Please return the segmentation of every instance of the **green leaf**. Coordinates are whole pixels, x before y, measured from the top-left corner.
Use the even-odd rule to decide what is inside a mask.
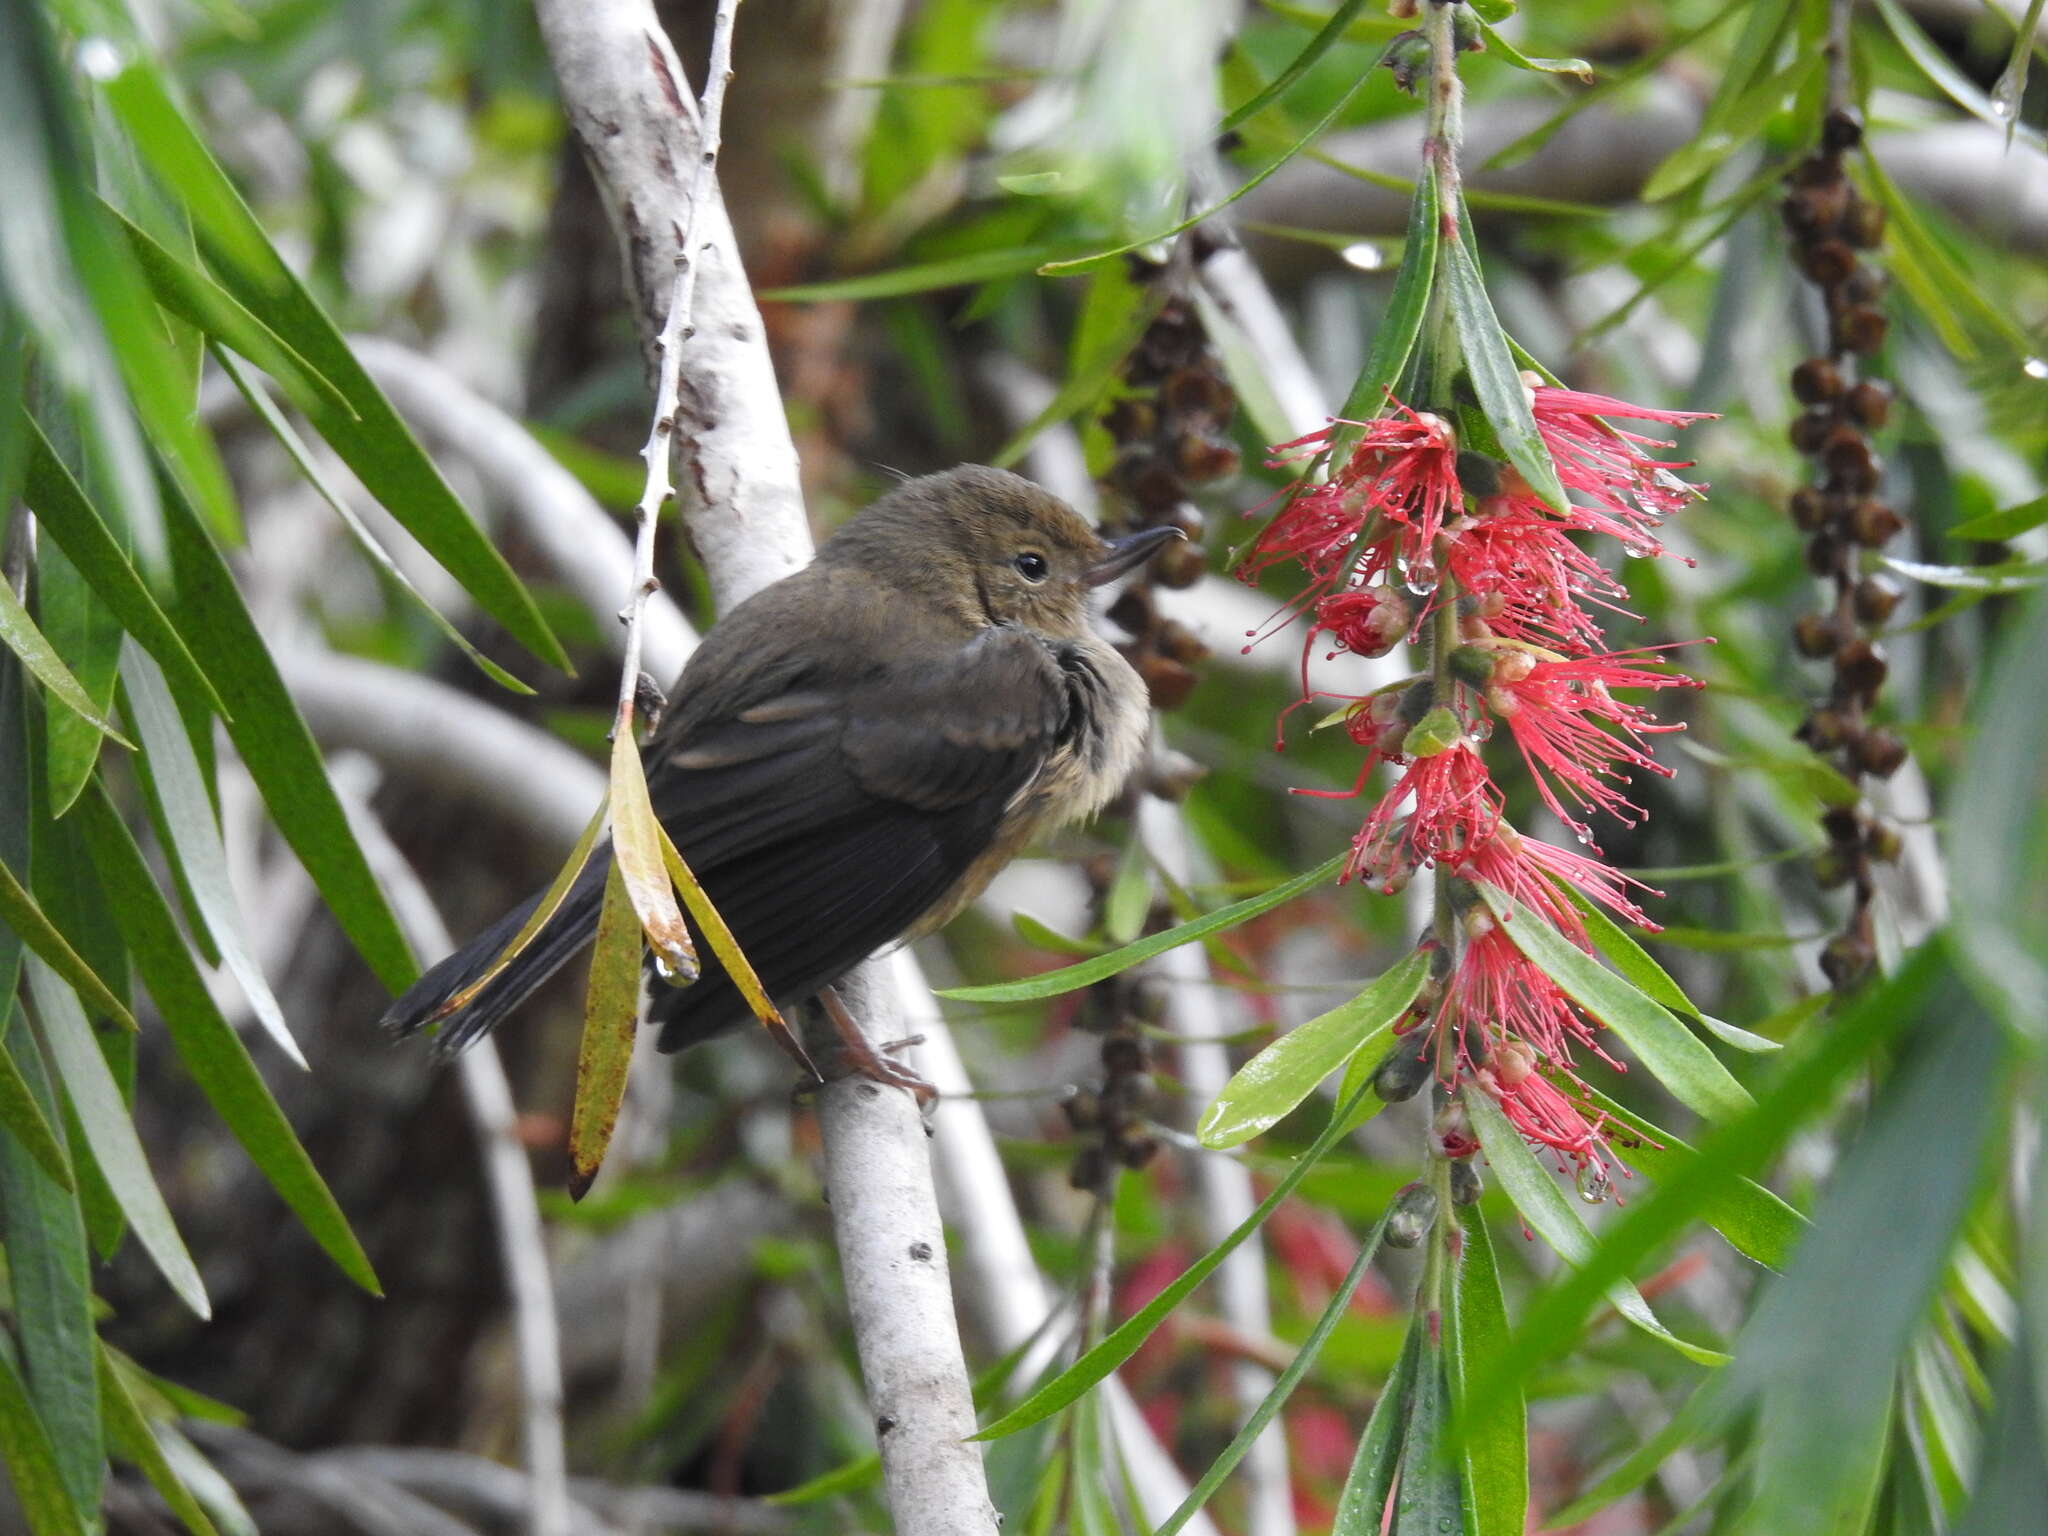
[[[997,1439],[1037,1423],[1074,1402],[1136,1352],[1163,1319],[1265,1221],[1337,1141],[1341,1132],[1339,1116],[1325,1129],[1242,1223],[1177,1277],[1139,1311],[1027,1399],[970,1438],[977,1441]]]
[[[1411,1327],[1431,1330],[1421,1344],[1400,1461],[1399,1486],[1390,1536],[1438,1536],[1466,1530],[1460,1460],[1452,1454],[1450,1390],[1443,1345],[1434,1334],[1440,1320],[1419,1313]]]
[[[337,1204],[290,1127],[240,1040],[217,1009],[138,847],[100,785],[82,796],[74,813],[144,983],[157,1005],[182,1064],[253,1161],[322,1248],[351,1279],[373,1294],[381,1294],[374,1272]]]
[[[175,1516],[193,1536],[219,1536],[216,1528],[170,1464],[156,1438],[156,1433],[118,1370],[108,1348],[102,1342],[97,1349],[97,1370],[105,1435],[114,1452],[138,1467]]]
[[[1292,146],[1210,206],[1172,226],[1114,248],[1083,257],[1050,262],[1038,269],[1042,276],[1064,275],[1093,268],[1166,240],[1200,224],[1258,187],[1319,137],[1340,117],[1358,91],[1374,76],[1387,50],[1383,51],[1351,80],[1325,111]]]
[[[167,839],[193,900],[227,970],[233,975],[259,1023],[292,1063],[304,1070],[308,1066],[253,952],[231,882],[225,849],[202,771],[160,668],[137,644],[126,643],[121,663],[129,719],[146,746],[151,781],[162,809]]]
[[[87,1524],[66,1487],[50,1438],[37,1414],[10,1348],[0,1348],[0,1459],[11,1482],[15,1498],[33,1536],[87,1536]]]
[[[1500,35],[1491,24],[1482,21],[1479,28],[1486,41],[1487,49],[1518,69],[1538,73],[1570,75],[1589,85],[1595,81],[1595,72],[1591,64],[1580,58],[1534,58],[1524,55],[1509,41]]]
[[[1402,262],[1365,365],[1339,411],[1340,421],[1362,421],[1374,418],[1386,408],[1389,392],[1398,386],[1420,337],[1438,270],[1441,219],[1438,181],[1433,164],[1417,179],[1410,205]],[[1341,465],[1360,434],[1357,428],[1334,427],[1330,446],[1332,461]]]
[[[362,552],[388,581],[413,600],[440,632],[491,680],[519,695],[532,696],[536,691],[487,657],[463,635],[458,627],[427,599],[354,510],[259,383],[248,376],[232,357],[216,349],[216,360],[320,496],[337,515]]]
[[[1951,538],[1996,542],[2012,539],[2048,521],[2048,494],[2014,506],[1983,514],[1957,524],[1946,531]]]
[[[73,1188],[59,1185],[13,1136],[0,1132],[0,1243],[4,1243],[9,1293],[29,1395],[50,1438],[59,1474],[75,1508],[97,1512],[106,1473],[93,1360],[95,1336],[89,1250],[82,1215]],[[10,990],[0,1001],[0,1043],[11,1056],[46,1121],[55,1116],[57,1107],[40,1054]]]
[[[1334,44],[1342,39],[1354,20],[1367,9],[1367,0],[1343,0],[1307,44],[1273,81],[1248,100],[1228,113],[1216,129],[1219,135],[1231,132],[1285,96]]]
[[[1406,1434],[1408,1409],[1415,1387],[1427,1319],[1418,1312],[1409,1325],[1401,1352],[1382,1389],[1357,1448],[1339,1500],[1330,1536],[1384,1536],[1383,1516],[1390,1500]]]
[[[1510,1332],[1498,1269],[1488,1228],[1475,1208],[1462,1213],[1463,1256],[1454,1273],[1453,1305],[1445,1321],[1445,1347],[1454,1416],[1465,1427],[1460,1444],[1466,1506],[1470,1514],[1463,1536],[1525,1536],[1529,1490],[1526,1407],[1520,1393],[1509,1393],[1481,1406],[1470,1398],[1471,1362],[1491,1360],[1505,1347]]]
[[[1203,1508],[1285,1404],[1318,1357],[1329,1336],[1346,1313],[1352,1297],[1378,1251],[1391,1211],[1382,1215],[1361,1246],[1359,1253],[1306,1339],[1224,1451],[1217,1456],[1171,1516],[1159,1526],[1152,1536],[1175,1536]]]
[[[1782,1279],[1767,1291],[1737,1338],[1727,1389],[1754,1397],[1760,1408],[1757,1465],[1748,1528],[1756,1532],[1863,1530],[1890,1419],[1892,1387],[1953,1258],[1954,1247],[2005,1113],[1999,1085],[2009,1071],[2002,1033],[1966,990],[1933,1016],[1924,1016],[1817,1207],[1815,1222]]]
[[[102,719],[108,717],[113,702],[122,632],[118,621],[55,540],[43,540],[36,551],[35,569],[36,611],[40,628],[85,690]],[[96,768],[104,739],[101,731],[66,709],[44,711],[44,772],[54,817],[63,815]]]
[[[224,723],[241,759],[255,781],[278,828],[316,884],[342,928],[381,982],[396,994],[418,975],[412,953],[359,847],[327,775],[324,761],[285,685],[219,551],[181,497],[165,497],[166,523],[180,597],[177,614],[183,631],[206,657],[213,690],[231,710]]]
[[[631,903],[622,866],[617,859],[610,862],[591,961],[569,1141],[572,1198],[582,1198],[599,1173],[622,1103],[637,1030],[642,949],[640,924]]]
[[[1535,425],[1529,399],[1488,296],[1477,262],[1467,242],[1465,209],[1459,207],[1459,237],[1443,246],[1442,259],[1450,306],[1466,368],[1483,411],[1511,462],[1519,469],[1535,495],[1553,510],[1564,514],[1570,506],[1550,454]]]
[[[63,707],[106,736],[128,747],[134,746],[109,721],[42,634],[7,582],[0,581],[0,641],[44,684],[45,698]]]
[[[59,1189],[69,1192],[75,1188],[74,1177],[61,1141],[30,1090],[11,1049],[0,1047],[0,1126]],[[32,953],[27,959],[31,968],[42,964]]]
[[[228,291],[344,396],[346,408],[309,399],[304,412],[372,494],[512,636],[542,660],[567,671],[568,659],[516,576],[469,515],[315,300],[273,248],[243,201],[144,61],[131,61],[102,88],[153,169],[184,199],[202,248]]]
[[[1992,98],[1938,46],[1896,0],[1876,0],[1876,7],[1905,53],[1929,80],[1968,113],[2006,133],[2009,142],[2014,135],[2037,150],[2048,148],[2048,136],[2022,121],[2018,112],[2002,113]]]
[[[1163,303],[1163,295],[1153,287],[1138,287],[1120,269],[1094,274],[1075,330],[1067,379],[1039,414],[1007,442],[990,461],[999,468],[1014,465],[1043,431],[1102,399],[1131,351]]]
[[[1755,1175],[1833,1095],[1842,1083],[1938,995],[1951,994],[1958,982],[1943,939],[1937,938],[1908,957],[1895,977],[1871,989],[1813,1037],[1812,1049],[1787,1065],[1749,1114],[1704,1138],[1697,1156],[1679,1165],[1662,1187],[1636,1203],[1604,1231],[1586,1259],[1541,1292],[1503,1354],[1488,1364],[1474,1388],[1480,1398],[1524,1384],[1536,1365],[1575,1338],[1587,1315],[1606,1293],[1663,1245],[1696,1223],[1733,1178]]]
[[[1035,948],[1045,949],[1054,953],[1085,957],[1102,953],[1105,947],[1096,940],[1075,937],[1061,933],[1030,914],[1019,911],[1012,913],[1011,922],[1013,930],[1021,940]]]
[[[1716,1229],[1739,1251],[1771,1269],[1782,1269],[1808,1224],[1796,1210],[1767,1189],[1748,1178],[1728,1178],[1700,1214],[1700,1219]],[[1660,1184],[1699,1154],[1682,1139],[1589,1086],[1579,1085],[1574,1090],[1635,1139],[1630,1143],[1618,1143],[1624,1160]]]
[[[1590,940],[1627,982],[1670,1011],[1693,1020],[1727,1044],[1751,1053],[1767,1053],[1781,1049],[1780,1043],[1708,1016],[1697,1007],[1662,967],[1621,927],[1573,887],[1557,887],[1581,916]]]
[[[42,1035],[93,1158],[133,1232],[172,1289],[200,1319],[212,1316],[204,1285],[153,1178],[125,1100],[73,991],[41,962],[31,956],[27,975]]]
[[[4,863],[0,863],[0,921],[71,984],[96,1012],[132,1032],[137,1026],[128,1009],[82,960]]]
[[[1134,835],[1128,840],[1103,901],[1103,927],[1106,935],[1112,945],[1128,944],[1141,933],[1152,904],[1151,866],[1146,858],[1142,842]]]
[[[1478,888],[1505,933],[1522,953],[1592,1017],[1601,1022],[1625,1042],[1641,1064],[1678,1099],[1708,1120],[1734,1119],[1753,1106],[1750,1097],[1711,1051],[1666,1009],[1575,946],[1538,915],[1495,887],[1481,882]]]
[[[181,259],[111,207],[105,212],[124,236],[158,304],[214,340],[230,348],[269,374],[302,409],[350,410],[346,395],[272,330],[197,267]]]
[[[659,965],[680,983],[694,979],[700,971],[694,945],[681,913],[663,855],[659,825],[652,808],[629,707],[619,718],[611,752],[609,780],[614,867],[619,871],[636,916]]]
[[[44,436],[39,425],[24,413],[20,418],[29,436],[29,453],[23,495],[39,522],[127,631],[156,657],[182,695],[203,699],[223,715],[227,712],[172,622],[157,603],[114,535]]]
[[[946,999],[977,1004],[1034,1001],[1070,992],[1121,972],[1169,950],[1243,924],[1331,880],[1340,871],[1348,854],[1341,854],[1265,892],[1089,960],[1020,981],[943,990],[936,994]]]
[[[1046,263],[1074,254],[1078,248],[1073,242],[1057,242],[990,251],[980,251],[881,272],[802,285],[765,289],[756,296],[766,302],[829,302],[897,297],[977,284],[1036,271]]]
[[[1300,1104],[1326,1078],[1353,1057],[1367,1054],[1391,1029],[1417,996],[1428,973],[1429,956],[1416,950],[1351,999],[1287,1032],[1240,1067],[1202,1117],[1197,1134],[1203,1145],[1215,1150],[1237,1146],[1270,1128]]]
[[[1530,1227],[1569,1265],[1582,1268],[1595,1252],[1594,1238],[1561,1190],[1490,1095],[1469,1085],[1459,1095],[1499,1184]],[[1726,1355],[1678,1338],[1659,1321],[1632,1282],[1621,1277],[1603,1287],[1608,1299],[1627,1321],[1697,1363],[1713,1365],[1725,1362]],[[1492,1394],[1483,1383],[1475,1387],[1474,1401],[1491,1402]]]

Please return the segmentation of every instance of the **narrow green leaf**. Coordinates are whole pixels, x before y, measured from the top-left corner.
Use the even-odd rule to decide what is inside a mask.
[[[2048,561],[2011,560],[1998,565],[1978,566],[1937,565],[1887,557],[1882,562],[1890,569],[1913,580],[1945,588],[1996,593],[2019,591],[2038,586],[2048,578]]]
[[[1105,933],[1111,944],[1120,946],[1129,943],[1140,934],[1152,904],[1151,867],[1140,840],[1133,835],[1127,843],[1103,901],[1103,923]]]
[[[1079,248],[1071,241],[971,253],[870,274],[759,291],[758,298],[769,302],[838,302],[897,297],[977,284],[1036,271],[1046,263],[1074,254]]]
[[[346,396],[284,340],[197,267],[181,259],[116,210],[107,207],[106,213],[124,236],[158,305],[267,372],[297,405],[350,411]]]
[[[1554,981],[1578,1005],[1622,1039],[1643,1066],[1688,1107],[1710,1120],[1734,1119],[1753,1106],[1750,1097],[1711,1051],[1666,1009],[1567,940],[1539,916],[1499,889],[1483,883],[1478,888],[1504,931],[1526,957]]]
[[[231,711],[224,722],[241,759],[255,781],[278,828],[316,884],[342,928],[381,982],[396,994],[418,975],[412,953],[359,847],[327,775],[324,759],[292,700],[218,549],[181,497],[165,497],[166,524],[179,591],[178,618],[183,631],[206,657],[214,690]]]
[[[0,1045],[0,1124],[49,1180],[68,1193],[75,1188],[73,1172],[60,1139],[31,1092],[20,1068],[15,1064],[13,1050]],[[41,965],[33,953],[27,957],[30,967]]]
[[[99,785],[82,796],[74,813],[144,983],[156,1003],[182,1064],[257,1166],[339,1268],[364,1289],[381,1295],[373,1270],[337,1204],[273,1098],[239,1038],[218,1011],[133,838]]]
[[[1442,274],[1448,285],[1449,305],[1467,370],[1482,409],[1509,458],[1527,482],[1532,492],[1552,510],[1564,514],[1570,505],[1549,452],[1536,427],[1529,399],[1489,298],[1477,262],[1466,240],[1466,211],[1460,207],[1458,238],[1443,245]]]
[[[1228,1446],[1213,1461],[1172,1515],[1156,1529],[1152,1536],[1175,1536],[1205,1505],[1240,1462],[1313,1365],[1343,1315],[1378,1250],[1391,1212],[1382,1215],[1362,1244],[1360,1252],[1307,1337]]]
[[[1948,529],[1948,535],[1953,538],[1996,542],[2014,538],[2048,521],[2048,494],[2023,503],[1966,520]]]
[[[4,1243],[9,1294],[29,1394],[43,1427],[48,1430],[59,1474],[75,1508],[97,1512],[106,1475],[94,1365],[95,1331],[89,1247],[75,1190],[57,1184],[13,1136],[0,1131],[0,1243]],[[11,991],[0,999],[0,1046],[7,1050],[46,1121],[55,1117],[57,1106],[40,1054]]]
[[[1020,981],[942,990],[937,995],[952,1000],[971,1003],[1003,1003],[1033,1001],[1070,992],[1121,972],[1169,950],[1243,924],[1335,878],[1349,854],[1341,854],[1265,892],[1089,960]]]
[[[997,468],[1013,466],[1042,432],[1100,400],[1164,300],[1154,287],[1139,288],[1120,270],[1095,273],[1075,334],[1068,376],[1051,401],[990,460]]]
[[[127,631],[154,655],[183,694],[205,700],[225,716],[226,710],[173,624],[160,607],[113,534],[34,421],[24,413],[20,418],[29,436],[29,453],[23,495],[39,522]]]
[[[1486,41],[1487,49],[1518,69],[1537,73],[1570,75],[1589,85],[1595,82],[1594,67],[1582,58],[1543,58],[1524,55],[1509,41],[1500,35],[1492,25],[1482,21],[1480,29]]]
[[[640,923],[632,905],[622,865],[615,859],[610,863],[590,966],[584,1025],[579,1051],[576,1088],[569,1138],[571,1196],[578,1199],[587,1192],[601,1168],[623,1098],[637,1030],[642,947]]]
[[[1715,1228],[1739,1251],[1771,1269],[1782,1269],[1808,1224],[1803,1216],[1772,1192],[1744,1176],[1727,1179],[1700,1214],[1700,1220]],[[1633,1139],[1618,1143],[1623,1159],[1661,1185],[1698,1153],[1682,1139],[1587,1085],[1576,1090]]]
[[[113,704],[122,631],[119,622],[55,540],[43,540],[37,549],[35,565],[36,612],[40,628],[89,696],[100,718],[108,718]],[[105,737],[97,728],[65,709],[44,711],[44,771],[53,817],[60,817],[75,800],[97,765]]]
[[[1034,947],[1060,954],[1083,957],[1103,953],[1104,947],[1100,942],[1085,938],[1078,938],[1059,932],[1030,914],[1019,911],[1012,914],[1011,922],[1013,930],[1021,940]]]
[[[1432,165],[1417,180],[1411,201],[1402,262],[1365,365],[1339,411],[1340,421],[1369,421],[1386,409],[1389,393],[1399,385],[1420,336],[1438,270],[1441,221],[1438,179]],[[1334,427],[1330,449],[1333,463],[1341,465],[1360,434],[1358,428]]]
[[[361,551],[393,585],[414,601],[439,631],[491,680],[515,693],[531,697],[536,691],[484,655],[418,588],[349,504],[346,495],[336,486],[258,381],[250,378],[231,356],[216,348],[214,357],[319,495],[337,515]]]
[[[1416,1370],[1405,1441],[1400,1457],[1399,1486],[1390,1536],[1441,1536],[1466,1529],[1460,1462],[1451,1453],[1451,1403],[1443,1346],[1437,1337],[1424,1338]],[[1418,1316],[1415,1326],[1435,1325],[1437,1320]]]
[[[201,246],[229,292],[346,397],[347,408],[307,400],[306,415],[375,497],[493,617],[540,659],[567,671],[568,659],[502,555],[491,545],[354,355],[331,320],[275,250],[231,183],[173,103],[147,60],[135,59],[102,86],[150,166],[184,199]]]
[[[166,1458],[149,1421],[118,1371],[106,1346],[102,1342],[97,1349],[98,1380],[105,1433],[113,1451],[139,1468],[174,1515],[193,1536],[219,1536],[216,1528]]]
[[[1333,1120],[1266,1196],[1259,1206],[1218,1244],[1193,1263],[1140,1310],[1072,1364],[1021,1403],[970,1438],[977,1441],[997,1439],[1041,1421],[1075,1401],[1136,1352],[1163,1319],[1265,1221],[1337,1141],[1342,1128]]]
[[[1353,1057],[1369,1055],[1417,996],[1428,973],[1428,955],[1416,950],[1343,1004],[1288,1031],[1242,1066],[1204,1113],[1197,1132],[1203,1145],[1215,1149],[1235,1147],[1270,1128],[1302,1102],[1322,1081]]]
[[[1585,1266],[1594,1251],[1594,1240],[1580,1216],[1490,1095],[1469,1087],[1459,1095],[1500,1186],[1528,1224],[1569,1266]],[[1632,1282],[1623,1277],[1605,1286],[1605,1294],[1621,1315],[1641,1330],[1700,1364],[1720,1364],[1728,1358],[1720,1352],[1690,1343],[1671,1333],[1656,1317]],[[1492,1400],[1483,1386],[1475,1389],[1475,1402]]]
[[[1630,934],[1576,889],[1560,885],[1559,890],[1580,914],[1590,940],[1629,984],[1674,1013],[1692,1019],[1727,1044],[1751,1053],[1769,1053],[1781,1048],[1780,1043],[1704,1014],[1660,965]]]
[[[2002,113],[1994,99],[1953,61],[1949,54],[1936,44],[1896,0],[1876,0],[1876,8],[1908,57],[1932,83],[1968,113],[2039,150],[2048,147],[2048,136],[2022,121],[2017,110]]]
[[[1812,1049],[1790,1063],[1748,1114],[1705,1138],[1696,1157],[1681,1164],[1659,1190],[1635,1203],[1605,1231],[1587,1259],[1543,1290],[1502,1355],[1486,1365],[1474,1389],[1479,1398],[1523,1384],[1535,1366],[1576,1333],[1611,1285],[1622,1281],[1660,1247],[1694,1224],[1732,1178],[1755,1175],[1838,1089],[1842,1083],[1936,997],[1959,985],[1943,939],[1934,940],[1909,956],[1895,976],[1870,990],[1813,1037]]]
[[[73,991],[33,956],[29,959],[28,980],[42,1034],[93,1158],[141,1245],[180,1299],[202,1320],[212,1316],[204,1285],[154,1180],[126,1103]]]
[[[1427,1319],[1419,1312],[1411,1320],[1400,1355],[1380,1393],[1357,1448],[1335,1513],[1331,1536],[1385,1536],[1384,1516],[1391,1498],[1407,1430],[1408,1406],[1413,1393]]]
[[[4,923],[33,951],[69,982],[94,1011],[131,1031],[137,1027],[128,1009],[82,960],[4,863],[0,863],[0,923]]]
[[[45,697],[66,709],[110,739],[132,748],[133,743],[115,729],[52,647],[6,582],[0,582],[0,639],[44,685]]]
[[[1039,268],[1041,275],[1063,275],[1093,268],[1173,237],[1203,222],[1262,184],[1334,124],[1359,90],[1375,75],[1386,51],[1385,49],[1344,88],[1325,111],[1294,144],[1215,203],[1175,225],[1114,248],[1083,257],[1051,262]]]
[[[1507,1393],[1483,1405],[1471,1400],[1471,1361],[1493,1360],[1508,1342],[1509,1326],[1491,1236],[1476,1207],[1462,1213],[1463,1256],[1455,1273],[1452,1314],[1446,1319],[1446,1352],[1454,1417],[1465,1427],[1460,1442],[1468,1520],[1464,1536],[1525,1536],[1529,1491],[1526,1407],[1520,1392]]]
[[[12,1349],[0,1347],[0,1455],[22,1513],[33,1536],[87,1536],[87,1523],[66,1488],[51,1440],[38,1415],[17,1367]]]
[[[1354,21],[1367,7],[1368,0],[1343,0],[1306,45],[1275,79],[1250,99],[1228,113],[1218,126],[1218,135],[1233,131],[1285,96],[1334,44],[1342,39]]]
[[[234,976],[259,1023],[292,1063],[304,1070],[308,1066],[253,952],[231,883],[226,854],[203,774],[160,668],[139,645],[125,644],[121,666],[130,720],[146,747],[151,778],[163,812],[166,834],[188,889],[229,973]]]

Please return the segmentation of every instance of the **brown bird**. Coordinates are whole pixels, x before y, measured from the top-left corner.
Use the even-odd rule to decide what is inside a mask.
[[[653,807],[778,1005],[808,1000],[885,945],[933,932],[971,902],[1004,864],[1041,833],[1095,813],[1121,789],[1143,749],[1149,707],[1141,679],[1088,624],[1088,590],[1133,569],[1177,533],[1166,527],[1106,542],[1066,504],[1015,474],[965,466],[903,484],[859,514],[825,543],[810,566],[760,591],[718,622],[684,668],[669,708],[644,752]],[[400,1035],[437,1023],[440,1048],[453,1052],[489,1031],[594,937],[607,860],[601,851],[554,916],[504,971],[461,1008],[439,1017],[445,1001],[483,974],[540,901],[534,896],[428,972],[388,1009],[382,1023]],[[661,1050],[678,1050],[748,1021],[751,1012],[697,934],[705,973],[691,986],[654,991]]]

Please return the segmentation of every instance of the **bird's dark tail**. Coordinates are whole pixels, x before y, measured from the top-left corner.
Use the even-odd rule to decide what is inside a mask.
[[[431,1026],[436,1027],[436,1049],[451,1056],[491,1031],[541,985],[592,941],[601,905],[609,853],[601,850],[574,884],[556,912],[522,950],[465,1005],[437,1018],[445,1003],[485,973],[539,905],[544,892],[532,896],[431,969],[388,1008],[380,1021],[383,1028],[401,1038]]]

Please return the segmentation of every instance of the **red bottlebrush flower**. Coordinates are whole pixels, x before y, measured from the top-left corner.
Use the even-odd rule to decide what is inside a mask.
[[[1508,1087],[1495,1072],[1482,1069],[1476,1076],[1481,1087],[1492,1095],[1509,1121],[1527,1142],[1549,1147],[1580,1168],[1604,1169],[1609,1160],[1600,1120],[1589,1123],[1581,1109],[1541,1072],[1532,1070],[1514,1087]]]
[[[1316,603],[1315,615],[1304,650],[1312,649],[1318,634],[1329,634],[1343,649],[1365,657],[1384,656],[1407,638],[1415,619],[1415,608],[1406,595],[1392,588],[1379,586],[1361,590],[1348,590],[1323,596]]]
[[[1629,770],[1641,768],[1668,777],[1672,771],[1654,761],[1643,738],[1647,735],[1684,729],[1682,723],[1660,723],[1646,708],[1614,699],[1612,688],[1698,687],[1696,679],[1649,670],[1642,664],[1653,652],[1637,651],[1533,661],[1511,678],[1505,665],[1485,692],[1488,708],[1509,725],[1546,806],[1591,847],[1590,829],[1566,811],[1550,781],[1556,780],[1579,808],[1604,812],[1631,826],[1644,814],[1615,787],[1627,783]],[[1597,721],[1617,727],[1612,733]],[[1509,654],[1527,659],[1527,651]]]
[[[1491,633],[1576,654],[1599,646],[1600,627],[1580,605],[1584,601],[1633,619],[1615,600],[1626,597],[1625,589],[1593,556],[1573,543],[1568,527],[1542,512],[1536,502],[1495,497],[1482,504],[1480,514],[1458,525],[1447,549],[1446,568],[1461,590],[1482,601],[1481,615]]]
[[[1537,428],[1553,458],[1562,484],[1582,499],[1566,520],[1577,526],[1614,535],[1636,555],[1662,553],[1653,531],[1665,518],[1702,493],[1702,488],[1679,479],[1673,471],[1690,467],[1690,461],[1658,460],[1642,452],[1643,446],[1670,447],[1670,442],[1614,428],[1607,417],[1685,425],[1710,417],[1710,413],[1657,410],[1598,395],[1550,387],[1533,389],[1532,411]]]
[[[1525,836],[1503,821],[1494,837],[1475,849],[1452,871],[1462,878],[1492,884],[1544,918],[1582,948],[1590,948],[1580,914],[1562,894],[1564,888],[1572,889],[1604,906],[1629,923],[1655,928],[1628,892],[1632,889],[1654,896],[1661,893],[1595,859]]]
[[[1353,851],[1341,879],[1365,872],[1384,888],[1395,879],[1402,885],[1420,867],[1442,860],[1454,861],[1492,837],[1500,824],[1503,800],[1483,761],[1468,740],[1433,755],[1415,759],[1392,789],[1378,803],[1353,841]],[[1412,794],[1414,807],[1404,816],[1401,810]]]

